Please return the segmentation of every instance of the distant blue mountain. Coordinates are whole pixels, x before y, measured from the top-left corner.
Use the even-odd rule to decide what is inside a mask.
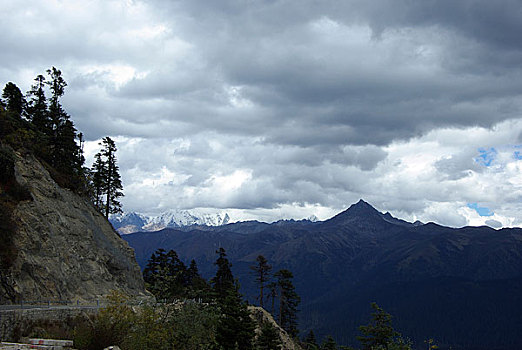
[[[156,248],[173,249],[187,262],[194,257],[204,277],[210,278],[215,272],[216,249],[224,247],[233,265],[233,272],[240,280],[242,292],[254,303],[257,291],[249,268],[260,254],[265,256],[276,271],[285,267],[294,273],[296,288],[302,299],[299,321],[302,334],[311,329],[321,337],[331,333],[340,344],[353,345],[358,332],[357,327],[368,322],[371,302],[375,301],[394,316],[395,327],[416,342],[419,349],[424,347],[423,340],[434,338],[441,349],[522,349],[522,229],[509,229],[495,230],[488,227],[468,227],[457,229],[434,224],[410,223],[379,212],[362,200],[345,211],[324,222],[296,221],[281,221],[276,223],[244,222],[200,229],[181,230],[167,229],[153,233],[137,233],[123,236],[135,250],[138,262],[142,267]]]

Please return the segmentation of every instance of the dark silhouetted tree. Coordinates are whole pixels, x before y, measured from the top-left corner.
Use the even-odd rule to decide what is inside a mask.
[[[2,95],[3,103],[6,108],[6,110],[10,112],[15,116],[19,118],[22,117],[26,107],[26,102],[24,96],[18,87],[14,83],[10,82],[5,85]]]
[[[256,344],[258,350],[277,350],[281,349],[282,344],[277,331],[275,327],[269,322],[264,321],[261,326],[260,333],[257,339]]]
[[[160,299],[165,299],[169,301],[186,297],[186,293],[188,284],[187,279],[187,269],[185,265],[179,258],[176,252],[172,250],[166,251],[160,248],[152,254],[143,272],[144,280],[146,282],[148,290]]]
[[[211,293],[210,287],[207,282],[200,274],[195,260],[192,259],[189,266],[187,270],[187,282],[188,286],[187,295],[188,298],[196,298],[204,300],[209,301],[209,297]]]
[[[393,329],[391,320],[392,316],[381,308],[376,303],[372,303],[371,306],[374,310],[371,323],[367,325],[360,326],[359,329],[363,336],[358,336],[357,338],[362,345],[362,350],[384,349],[386,350],[390,349],[397,350],[407,350],[411,349],[411,345],[402,339],[400,333],[399,333]]]
[[[308,334],[304,340],[304,345],[306,350],[318,350],[319,348],[319,344],[318,344],[314,333],[313,330],[310,330]]]
[[[225,251],[222,247],[216,252],[219,256],[214,264],[218,267],[215,277],[211,278],[211,283],[213,287],[214,294],[215,294],[217,299],[224,299],[228,295],[228,291],[234,288],[235,283],[233,275],[231,270],[231,266],[232,266],[226,257],[227,256]]]
[[[264,295],[264,289],[270,279],[270,273],[272,266],[268,264],[268,262],[264,256],[260,255],[256,258],[256,264],[250,267],[252,269],[255,276],[255,280],[259,288],[259,295],[257,298],[259,301],[261,307],[263,307]]]
[[[105,182],[106,178],[106,165],[104,161],[100,152],[95,155],[95,160],[92,166],[91,171],[92,201],[95,206],[100,212],[104,212],[104,205],[103,196],[106,186]]]
[[[296,293],[295,288],[292,282],[293,275],[289,270],[283,269],[277,272],[274,276],[277,280],[277,285],[279,301],[279,325],[288,332],[291,336],[296,337],[298,333],[297,324],[297,314],[298,310],[297,307],[300,302],[300,296]]]
[[[219,254],[215,264],[218,268],[215,276],[211,281],[218,306],[222,312],[222,316],[219,321],[216,334],[216,340],[219,346],[223,349],[251,350],[253,347],[253,341],[255,325],[251,317],[246,304],[242,299],[239,291],[239,287],[232,274],[231,269],[231,265],[226,257],[225,249],[221,248],[215,253]]]
[[[331,335],[328,335],[323,341],[320,348],[322,350],[337,350],[337,344]]]
[[[54,68],[47,70],[50,80],[45,82],[49,86],[51,93],[48,106],[48,122],[50,123],[51,151],[51,164],[60,171],[66,175],[81,175],[83,170],[82,166],[84,162],[83,154],[80,146],[76,141],[77,136],[77,131],[69,116],[65,111],[60,103],[60,99],[64,94],[67,84],[64,79],[60,70]]]
[[[267,285],[268,291],[269,289],[268,298],[270,299],[271,303],[271,308],[270,312],[275,318],[275,301],[277,297],[277,283],[275,282],[271,282]]]
[[[64,94],[67,84],[62,76],[62,72],[54,67],[51,69],[47,70],[48,76],[49,74],[51,80],[45,83],[49,86],[51,92],[51,96],[49,100],[49,118],[51,123],[51,127],[52,131],[56,134],[59,128],[69,117],[62,107],[60,101],[60,99]]]
[[[35,127],[41,132],[42,132],[48,136],[51,136],[51,124],[48,111],[47,100],[45,94],[45,86],[46,80],[43,75],[38,75],[35,79],[35,84],[32,85],[31,89],[28,93],[29,98],[27,110],[29,118]]]
[[[119,172],[119,168],[117,164],[116,155],[117,148],[115,142],[109,137],[105,137],[99,145],[102,146],[102,150],[95,156],[95,162],[91,169],[91,173],[93,192],[93,200],[98,209],[103,209],[105,217],[108,218],[110,214],[121,213],[121,205],[118,199],[123,196],[121,178]],[[104,197],[105,201],[101,203],[100,197]],[[101,194],[98,189],[102,188]]]

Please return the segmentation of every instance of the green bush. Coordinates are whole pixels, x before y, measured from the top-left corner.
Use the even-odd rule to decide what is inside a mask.
[[[111,345],[117,345],[126,350],[160,350],[177,349],[190,350],[215,349],[216,345],[215,338],[217,324],[220,316],[218,309],[214,306],[202,304],[167,305],[155,306],[144,306],[133,309],[128,303],[128,299],[119,293],[115,293],[111,298],[109,306],[101,310],[97,316],[93,318],[92,322],[80,324],[74,329],[74,341],[75,347],[81,350],[102,349]]]

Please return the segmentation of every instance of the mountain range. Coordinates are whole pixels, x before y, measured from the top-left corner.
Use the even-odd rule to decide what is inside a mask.
[[[395,328],[413,340],[417,348],[423,348],[425,339],[433,338],[441,349],[522,349],[522,228],[496,230],[486,227],[449,228],[432,223],[410,223],[379,212],[362,200],[345,211],[326,221],[280,221],[272,224],[250,221],[211,227],[193,227],[183,230],[167,228],[155,233],[141,232],[123,236],[135,250],[138,263],[143,268],[151,254],[158,248],[175,250],[185,262],[195,259],[203,276],[209,279],[215,272],[216,251],[220,246],[226,249],[235,276],[239,278],[242,293],[254,304],[257,291],[250,268],[259,254],[265,256],[275,271],[285,268],[293,272],[296,289],[301,297],[299,320],[301,332],[305,334],[312,329],[320,337],[331,333],[340,344],[353,345],[358,334],[358,326],[369,321],[370,303],[374,301],[393,315]]]
[[[217,226],[229,224],[230,218],[227,213],[207,213],[195,210],[169,210],[157,216],[147,216],[143,214],[132,212],[111,216],[109,220],[113,226],[115,230],[121,234],[127,234],[141,231],[146,232],[158,231],[167,228],[176,228],[187,227],[195,225],[204,226]]]

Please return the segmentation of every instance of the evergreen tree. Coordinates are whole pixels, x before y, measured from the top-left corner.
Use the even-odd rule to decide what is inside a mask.
[[[233,287],[227,290],[224,299],[218,302],[222,315],[217,326],[216,339],[217,343],[224,349],[252,350],[255,326],[253,319],[250,316],[246,303],[242,300],[236,283]]]
[[[21,147],[34,152],[37,157],[44,161],[52,177],[60,186],[74,190],[79,193],[85,193],[86,177],[83,166],[84,160],[81,144],[77,144],[76,139],[78,135],[73,123],[61,106],[59,100],[63,95],[66,84],[59,70],[53,67],[52,71],[48,69],[51,79],[48,83],[43,75],[38,75],[28,94],[28,103],[19,88],[13,83],[8,83],[4,89],[2,96],[2,103],[5,104],[8,112],[2,122],[2,134],[9,135],[9,141],[13,147]],[[53,95],[48,101],[45,95],[45,89],[48,84]]]
[[[27,110],[28,110],[29,117],[35,127],[41,132],[49,136],[51,135],[51,124],[49,116],[47,104],[47,100],[45,94],[45,77],[42,75],[38,75],[35,79],[35,84],[31,86],[31,90],[27,93],[30,97]]]
[[[55,138],[59,128],[69,117],[62,107],[60,101],[60,99],[64,94],[67,84],[62,76],[62,72],[54,67],[51,69],[47,70],[48,76],[49,74],[51,80],[46,82],[46,83],[50,88],[52,95],[49,102],[49,117],[51,125],[51,129],[54,133]]]
[[[217,343],[223,349],[229,349],[248,350],[252,349],[252,343],[254,335],[255,324],[251,317],[246,304],[242,299],[239,291],[239,287],[232,274],[231,269],[231,265],[226,256],[225,249],[221,248],[215,253],[219,254],[215,264],[218,268],[215,277],[211,280],[219,308],[220,307],[222,314],[217,327],[216,338]]]
[[[106,187],[105,180],[106,182],[106,166],[105,162],[102,157],[102,155],[99,151],[95,156],[95,160],[92,166],[91,173],[92,197],[92,201],[95,206],[100,212],[104,212],[104,203],[103,198],[104,190]]]
[[[255,276],[255,280],[259,288],[260,292],[258,299],[261,307],[263,307],[264,295],[264,289],[266,285],[270,278],[270,273],[272,266],[268,264],[268,262],[264,256],[260,255],[256,258],[257,264],[250,267],[253,271]]]
[[[2,95],[3,103],[7,110],[17,117],[19,118],[22,117],[26,107],[26,102],[24,97],[22,93],[18,87],[14,83],[10,82],[5,85]]]
[[[185,265],[179,258],[176,252],[172,250],[168,252],[160,248],[152,254],[143,273],[145,283],[146,282],[148,290],[160,299],[166,299],[170,301],[180,298],[186,297],[187,283],[187,269]]]
[[[227,256],[225,251],[222,247],[215,253],[219,254],[215,264],[218,268],[215,277],[211,279],[211,283],[213,287],[214,294],[215,294],[218,300],[223,299],[228,295],[228,291],[234,288],[235,283],[233,275],[231,270],[231,266],[232,266],[226,257]]]
[[[123,196],[122,190],[123,188],[115,154],[117,150],[115,143],[110,137],[105,137],[100,144],[102,148],[101,152],[95,156],[95,162],[92,168],[92,186],[94,190],[93,198],[95,204],[99,210],[103,208],[105,217],[108,218],[110,213],[111,214],[121,213],[121,205],[118,199]],[[103,195],[106,201],[102,204],[100,199]],[[101,194],[98,189],[102,188]]]
[[[308,334],[304,340],[305,348],[305,349],[310,350],[317,350],[319,349],[319,345],[318,344],[314,333],[313,330],[310,330]]]
[[[275,318],[275,300],[277,296],[277,284],[276,282],[272,282],[266,285],[269,291],[268,297],[271,301],[271,308],[270,312]]]
[[[188,285],[187,296],[189,298],[195,298],[199,299],[208,300],[210,292],[210,288],[207,282],[199,273],[196,262],[193,258],[187,270],[187,281]]]
[[[391,323],[392,316],[381,308],[376,303],[372,303],[371,306],[374,310],[372,314],[372,322],[369,324],[364,326],[360,326],[359,329],[363,335],[356,338],[362,343],[362,350],[384,349],[387,350],[407,350],[411,349],[411,345],[402,339],[399,333],[394,330]]]
[[[279,335],[275,327],[269,322],[262,322],[261,330],[256,342],[256,346],[258,350],[277,350],[281,349],[282,345]]]
[[[297,324],[297,307],[300,302],[300,296],[295,292],[295,288],[292,282],[293,275],[289,270],[283,269],[280,270],[274,275],[277,279],[277,284],[279,300],[279,325],[288,332],[291,336],[296,337],[298,333]]]
[[[52,154],[52,163],[57,169],[66,175],[72,176],[78,181],[80,177],[83,178],[83,166],[85,159],[82,151],[79,145],[76,141],[77,133],[73,123],[71,120],[67,119],[57,127],[53,141]],[[80,185],[79,183],[72,183],[72,186],[76,187]]]
[[[54,68],[47,70],[50,80],[46,82],[50,89],[52,95],[49,100],[48,115],[48,122],[50,126],[51,148],[51,164],[65,175],[74,176],[82,175],[84,159],[82,150],[76,141],[77,135],[77,131],[69,116],[61,106],[60,99],[64,94],[67,84],[64,79],[60,70]]]
[[[328,335],[323,341],[320,348],[322,350],[337,350],[337,345],[335,341],[331,335]]]

